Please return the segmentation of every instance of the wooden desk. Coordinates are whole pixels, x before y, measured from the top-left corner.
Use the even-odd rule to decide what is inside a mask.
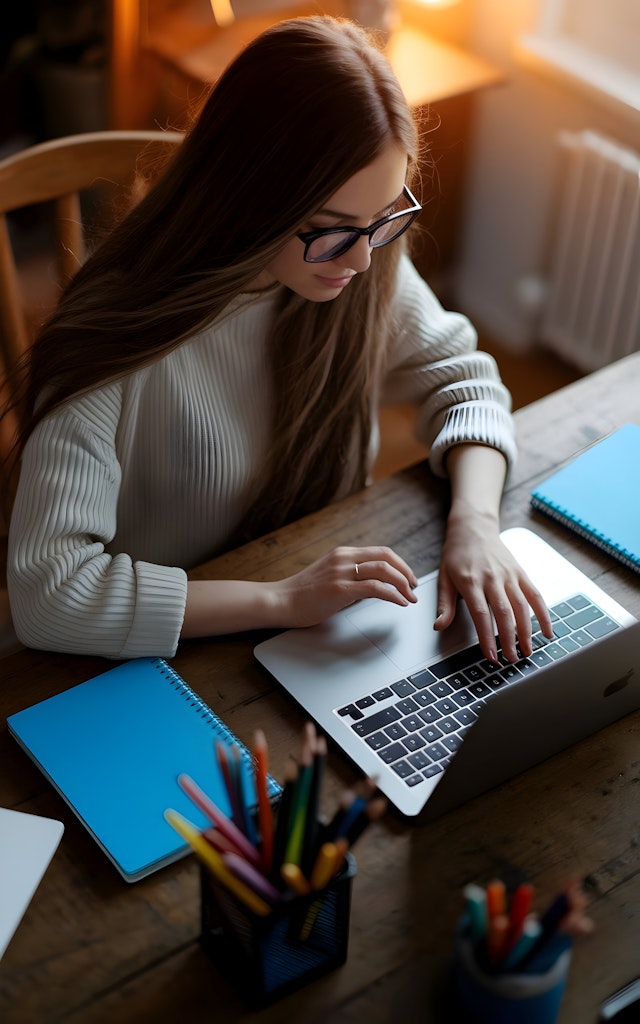
[[[640,943],[640,868],[638,820],[640,713],[629,717],[431,824],[415,827],[391,815],[365,833],[356,850],[358,873],[354,883],[349,958],[344,967],[258,1015],[251,1013],[198,948],[198,867],[191,857],[131,886],[123,882],[80,824],[6,732],[5,716],[110,666],[102,660],[22,651],[1,662],[0,805],[62,819],[66,827],[61,845],[0,965],[0,1018],[6,1024],[44,1024],[61,1019],[70,1024],[206,1021],[386,1022],[416,1008],[424,1024],[442,1024],[449,1018],[440,1001],[449,979],[453,931],[466,881],[486,881],[502,869],[521,868],[534,882],[540,902],[550,898],[570,873],[588,879],[595,933],[577,945],[559,1024],[592,1024],[601,998],[637,974]],[[521,456],[504,498],[504,525],[530,524],[640,616],[640,579],[528,507],[530,487],[586,443],[638,415],[640,352],[516,413]],[[335,544],[391,543],[421,574],[437,567],[446,492],[421,466],[379,483],[360,494],[215,561],[194,574],[264,579],[293,571]],[[185,644],[173,664],[246,742],[259,722],[269,736],[274,773],[281,778],[288,753],[296,751],[303,717],[253,660],[252,649],[262,633]],[[354,772],[339,753],[330,753],[327,775],[327,811],[333,807],[337,790],[354,779]]]

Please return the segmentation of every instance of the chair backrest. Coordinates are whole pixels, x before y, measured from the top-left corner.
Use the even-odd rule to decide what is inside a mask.
[[[7,214],[43,203],[53,203],[54,242],[57,253],[57,278],[61,285],[69,280],[86,257],[85,227],[82,213],[88,203],[84,195],[91,196],[92,217],[99,216],[96,211],[100,200],[111,209],[114,204],[113,187],[122,191],[160,157],[181,143],[184,134],[179,132],[154,130],[114,130],[80,134],[52,140],[24,149],[0,161],[0,398],[10,398],[6,377],[31,343],[33,328],[22,295]],[[17,420],[10,424],[5,419],[0,425],[0,459],[6,454]]]

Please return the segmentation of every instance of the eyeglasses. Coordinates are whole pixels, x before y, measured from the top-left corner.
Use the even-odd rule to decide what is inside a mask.
[[[401,210],[379,219],[367,228],[347,227],[329,228],[300,233],[296,236],[305,244],[304,261],[312,263],[319,263],[332,260],[344,254],[363,236],[368,236],[370,248],[376,248],[386,245],[404,233],[413,222],[421,211],[422,207],[405,184],[402,196],[411,204],[407,209]]]

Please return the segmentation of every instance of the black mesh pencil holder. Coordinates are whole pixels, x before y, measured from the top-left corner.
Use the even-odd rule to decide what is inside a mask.
[[[201,945],[252,1008],[261,1008],[343,964],[347,956],[352,879],[356,872],[356,862],[349,852],[342,870],[325,889],[307,895],[282,899],[267,916],[257,916],[250,911],[213,877],[205,867],[201,867]]]

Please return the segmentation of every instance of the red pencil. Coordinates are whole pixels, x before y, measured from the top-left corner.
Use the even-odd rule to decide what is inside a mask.
[[[513,947],[520,937],[525,920],[531,909],[533,898],[533,886],[527,883],[523,883],[515,889],[512,897],[509,915],[509,927],[505,947],[505,954]]]

